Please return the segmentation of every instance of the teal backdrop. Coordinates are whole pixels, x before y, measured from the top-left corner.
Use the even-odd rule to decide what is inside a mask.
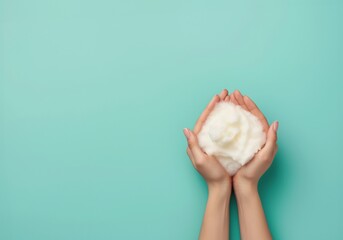
[[[193,127],[196,120],[212,96],[224,88],[230,91],[238,89],[255,100],[270,122],[279,120],[279,151],[271,168],[260,182],[259,189],[268,221],[275,239],[341,239],[343,234],[342,216],[343,212],[342,108],[343,70],[343,2],[331,0],[315,1],[298,0],[290,1],[201,1],[182,0],[166,1],[150,0],[100,1],[60,0],[0,0],[0,240],[159,239],[197,239],[207,198],[206,184],[193,168],[186,154],[186,142],[182,131],[184,127]],[[239,227],[235,200],[231,199],[231,239],[239,239]]]

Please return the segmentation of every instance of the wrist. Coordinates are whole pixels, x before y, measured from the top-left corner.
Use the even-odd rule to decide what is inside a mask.
[[[239,179],[238,181],[234,181],[233,186],[236,195],[244,196],[247,196],[252,195],[258,192],[258,181],[254,181],[246,179]]]
[[[208,189],[209,195],[213,196],[224,197],[230,197],[232,190],[232,186],[230,182],[228,181],[225,181],[221,182],[209,182],[208,185]]]

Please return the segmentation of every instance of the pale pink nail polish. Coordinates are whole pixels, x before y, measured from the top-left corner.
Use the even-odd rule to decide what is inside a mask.
[[[186,137],[189,138],[189,130],[186,128],[184,128],[183,131]]]
[[[274,121],[274,127],[273,125],[274,128],[275,133],[277,131],[279,126],[279,122],[277,120],[275,123]]]

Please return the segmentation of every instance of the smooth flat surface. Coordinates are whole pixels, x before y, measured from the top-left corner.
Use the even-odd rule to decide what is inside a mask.
[[[211,97],[225,87],[230,90],[239,89],[253,98],[271,121],[279,119],[279,152],[272,167],[260,185],[261,196],[272,232],[276,239],[339,239],[343,234],[342,218],[343,206],[342,115],[343,44],[343,5],[341,1],[292,1],[288,2],[266,1],[91,1],[63,0],[41,1],[0,0],[0,240],[154,239],[197,239],[207,196],[206,185],[188,160],[182,128],[192,126]],[[239,239],[236,205],[232,201],[231,222],[231,239]]]

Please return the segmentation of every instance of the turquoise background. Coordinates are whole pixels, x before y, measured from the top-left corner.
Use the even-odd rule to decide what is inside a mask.
[[[206,184],[193,168],[186,154],[186,143],[182,131],[184,127],[192,127],[210,98],[225,87],[232,91],[237,88],[254,99],[270,121],[279,120],[279,151],[273,165],[260,183],[260,193],[274,239],[340,239],[343,234],[342,214],[343,186],[342,136],[343,38],[343,1],[318,1],[176,1],[123,1],[33,0],[29,1],[0,0],[0,97],[0,239],[8,240],[103,239],[197,239],[207,198]],[[235,199],[231,203],[231,239],[240,239]]]

